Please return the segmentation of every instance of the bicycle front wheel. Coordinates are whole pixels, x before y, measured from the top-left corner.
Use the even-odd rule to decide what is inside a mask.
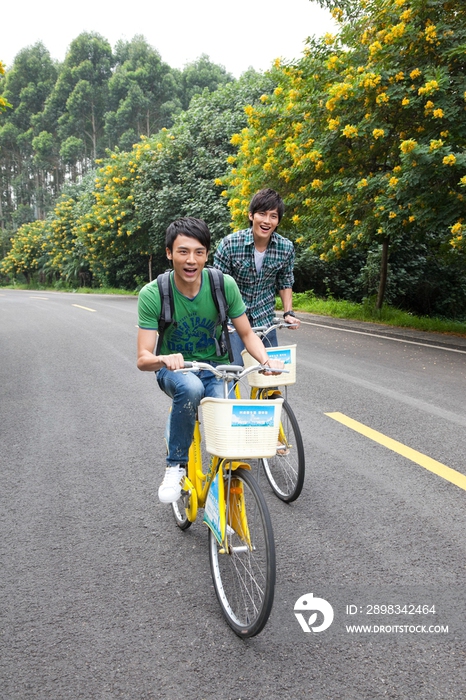
[[[261,459],[267,478],[275,494],[282,500],[286,502],[292,502],[298,498],[303,488],[305,469],[305,459],[303,442],[298,422],[288,402],[284,400],[282,405],[281,420],[277,444],[277,451],[275,456]]]
[[[187,491],[182,491],[181,497],[177,501],[172,503],[172,509],[176,524],[181,530],[185,530],[189,528],[192,524],[191,520],[188,517],[188,513],[191,507],[191,502],[192,494],[190,495]]]
[[[273,605],[276,571],[275,548],[273,532],[270,516],[263,496],[253,476],[246,469],[238,468],[230,473],[227,471],[224,476],[227,532],[226,548],[219,544],[209,528],[209,553],[211,570],[216,594],[227,622],[237,635],[244,638],[251,637],[260,633],[267,621]]]

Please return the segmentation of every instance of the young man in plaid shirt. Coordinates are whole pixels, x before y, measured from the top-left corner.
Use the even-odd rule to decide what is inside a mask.
[[[282,300],[285,322],[294,324],[294,329],[298,329],[300,322],[292,310],[292,288],[294,280],[293,268],[295,255],[293,243],[279,234],[276,230],[284,212],[284,203],[279,194],[271,189],[263,189],[255,194],[250,203],[249,212],[250,228],[226,236],[220,243],[214,255],[214,266],[233,277],[236,281],[246,306],[246,313],[252,326],[271,325],[275,316],[275,297],[277,292]],[[233,332],[230,336],[236,364],[243,364],[241,354],[244,346],[237,333]],[[278,346],[276,330],[269,333],[265,342],[272,346]]]

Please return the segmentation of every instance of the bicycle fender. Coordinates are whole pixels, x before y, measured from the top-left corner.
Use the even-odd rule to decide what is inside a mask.
[[[232,461],[227,459],[223,459],[225,460],[222,460],[222,464],[225,469],[228,469],[235,470],[239,468],[243,468],[248,470],[252,469],[250,465],[247,463],[240,461]]]

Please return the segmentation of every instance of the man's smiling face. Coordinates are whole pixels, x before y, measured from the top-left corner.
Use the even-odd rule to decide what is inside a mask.
[[[172,260],[175,277],[175,282],[179,290],[188,296],[193,296],[199,291],[202,271],[207,261],[208,253],[207,249],[195,238],[179,234],[174,241],[172,251],[167,248],[166,252],[168,259]]]
[[[278,226],[279,220],[279,214],[276,208],[271,210],[263,211],[258,211],[253,214],[249,213],[249,218],[252,224],[252,230],[256,247],[266,247],[272,234]]]

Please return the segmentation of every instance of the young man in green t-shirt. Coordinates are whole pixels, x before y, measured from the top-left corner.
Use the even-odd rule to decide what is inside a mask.
[[[204,221],[190,217],[186,217],[171,223],[166,232],[166,253],[173,266],[171,279],[174,301],[174,322],[165,330],[160,355],[155,355],[158,325],[161,309],[161,300],[156,280],[148,284],[140,291],[138,303],[139,326],[137,367],[143,371],[156,371],[159,387],[173,400],[169,429],[167,464],[164,478],[158,493],[161,503],[172,503],[181,496],[181,482],[185,472],[189,449],[193,436],[196,412],[202,398],[206,396],[223,398],[223,383],[207,370],[197,373],[175,373],[174,370],[183,368],[185,362],[198,360],[216,365],[228,363],[228,356],[217,357],[214,334],[220,335],[221,329],[214,330],[218,314],[210,289],[208,274],[205,268],[210,248],[210,232]],[[230,275],[224,275],[225,294],[229,309],[229,317],[249,353],[261,364],[279,368],[283,366],[280,362],[270,360],[260,339],[252,331],[237,284]]]

